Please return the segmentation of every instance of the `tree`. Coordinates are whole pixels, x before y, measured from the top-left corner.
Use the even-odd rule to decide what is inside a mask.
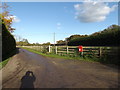
[[[65,44],[65,41],[61,40],[57,41],[57,44]]]
[[[45,43],[41,44],[43,45],[51,45],[51,43],[49,42]]]
[[[26,46],[30,44],[27,39],[22,39],[21,41],[17,42],[17,45],[20,46]]]
[[[3,3],[2,6],[0,6],[0,8],[2,8],[3,11],[2,12],[0,15],[1,19],[2,17],[2,22],[5,23],[6,27],[8,30],[8,31],[12,32],[16,29],[11,27],[14,17],[12,16],[14,15],[10,15],[8,7],[9,9],[9,6],[5,3]]]
[[[67,43],[68,42],[72,40],[73,39],[75,39],[81,37],[87,37],[89,35],[79,35],[75,34],[77,35],[71,35],[70,37],[66,38]]]
[[[18,42],[22,41],[22,37],[18,35],[14,35],[16,42]]]
[[[13,55],[14,54],[16,54],[12,52],[15,50],[16,50],[16,44],[15,40],[13,36],[10,32],[12,32],[14,29],[15,31],[15,29],[11,27],[11,25],[13,21],[12,22],[13,18],[11,18],[11,14],[10,16],[8,8],[9,6],[5,3],[3,3],[2,6],[0,6],[0,8],[2,8],[3,11],[0,13],[0,22],[2,29],[2,60],[4,60]]]
[[[38,42],[34,45],[38,46],[42,45],[38,43]]]

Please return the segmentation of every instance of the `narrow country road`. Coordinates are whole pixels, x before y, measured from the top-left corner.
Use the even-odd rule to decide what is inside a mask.
[[[69,60],[59,59],[47,57],[42,56],[28,51],[23,49],[19,49],[19,53],[18,53],[14,56],[12,58],[8,63],[2,70],[2,84],[3,88],[23,88],[27,87],[32,88],[114,88],[118,87],[118,71],[116,67],[114,66],[112,66],[110,67],[97,62],[92,62],[73,60]]]

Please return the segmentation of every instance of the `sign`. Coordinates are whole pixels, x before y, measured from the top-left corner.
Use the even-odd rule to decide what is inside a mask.
[[[83,52],[83,46],[79,46],[79,48],[78,46],[79,52]]]

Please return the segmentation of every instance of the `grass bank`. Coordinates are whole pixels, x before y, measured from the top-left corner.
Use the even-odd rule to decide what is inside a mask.
[[[17,48],[14,50],[9,54],[5,57],[6,58],[1,61],[3,62],[0,62],[0,68],[1,70],[4,66],[5,68],[5,66],[8,62],[14,55],[18,53],[18,49]]]
[[[11,57],[1,62],[0,63],[0,69],[2,69],[8,62],[11,58]]]
[[[24,47],[19,47],[25,49],[31,52],[42,55],[43,56],[55,58],[59,58],[66,59],[77,60],[81,60],[93,62],[99,62],[99,59],[95,58],[81,57],[70,57],[69,55],[67,56],[61,56],[56,54],[50,53],[42,53],[38,51],[28,48]]]

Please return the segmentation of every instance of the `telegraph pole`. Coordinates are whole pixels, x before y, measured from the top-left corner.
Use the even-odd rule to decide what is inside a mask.
[[[54,47],[55,45],[55,32],[53,33],[54,35],[53,34],[54,37]]]
[[[55,31],[53,34],[54,46],[54,54],[56,52],[55,43]]]

